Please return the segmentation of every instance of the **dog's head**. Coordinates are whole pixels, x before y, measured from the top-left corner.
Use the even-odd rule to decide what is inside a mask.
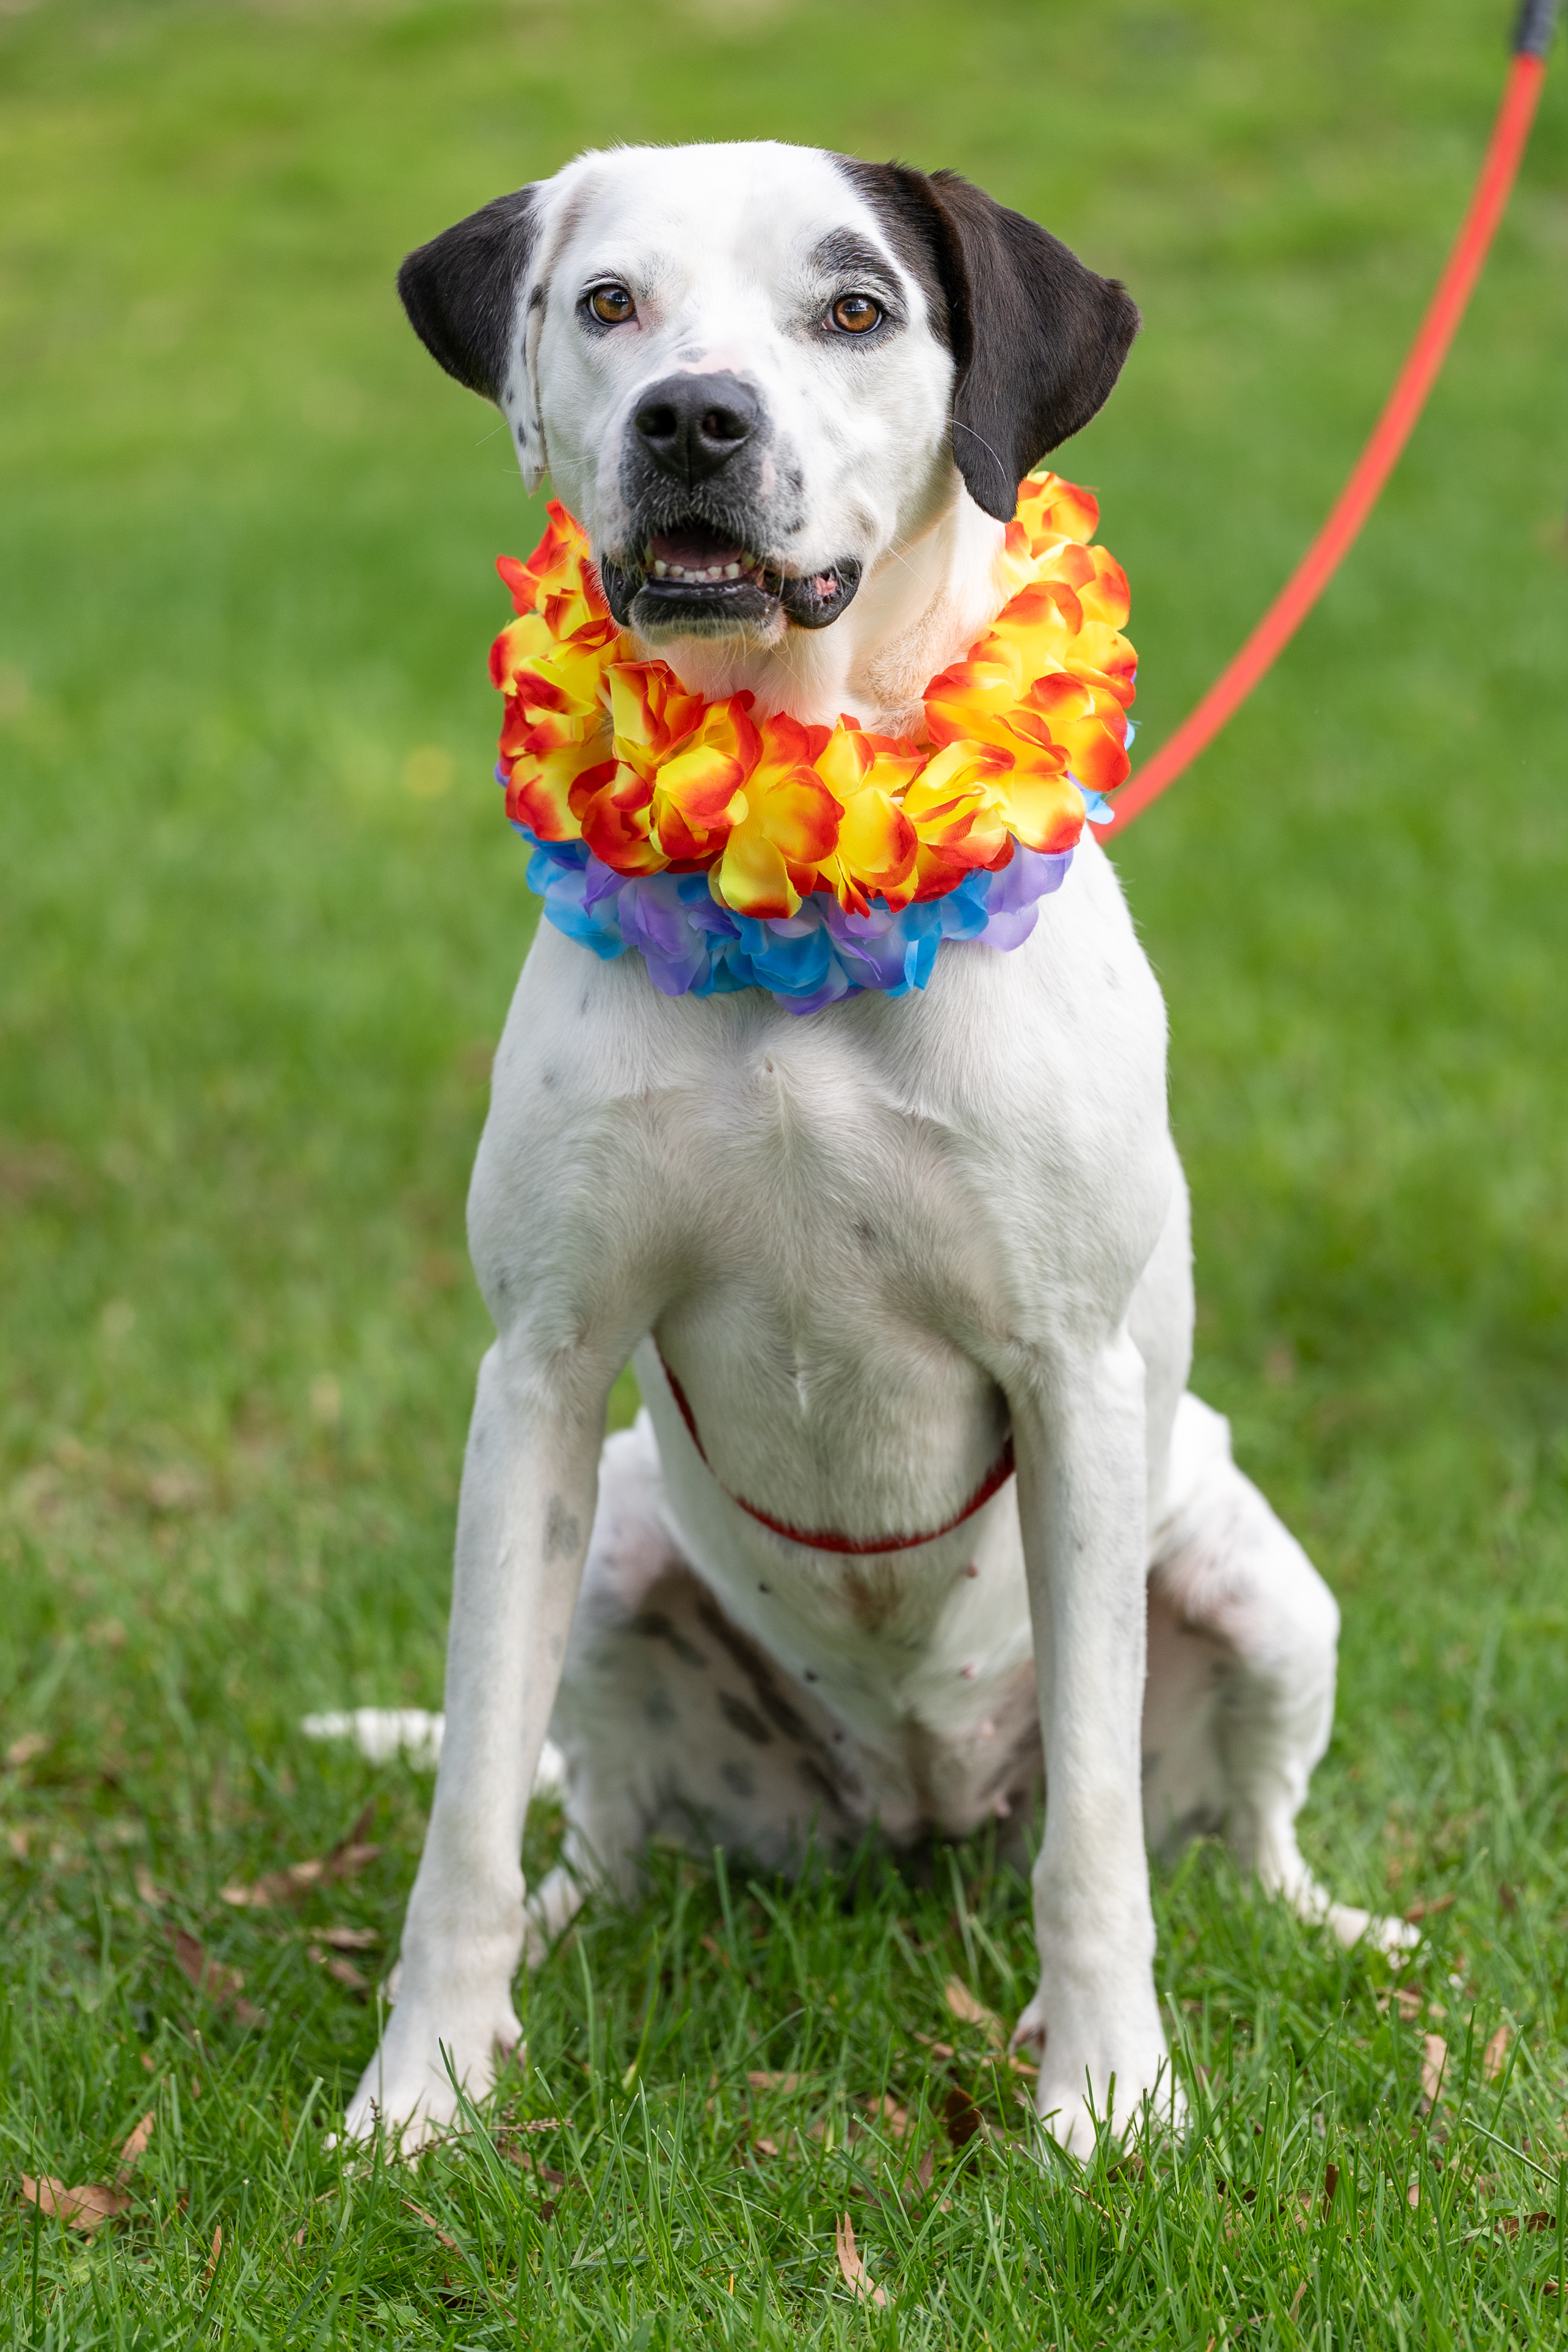
[[[442,367],[505,413],[531,488],[546,471],[588,532],[612,611],[649,641],[738,635],[763,646],[836,621],[868,572],[905,546],[963,490],[990,517],[1010,518],[1021,477],[1097,412],[1113,385],[1140,320],[1122,285],[1093,274],[1054,237],[960,178],[770,143],[592,152],[542,183],[500,198],[407,257],[398,284],[414,327]]]

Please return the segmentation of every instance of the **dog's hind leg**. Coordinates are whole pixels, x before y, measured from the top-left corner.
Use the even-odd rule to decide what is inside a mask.
[[[1152,1540],[1150,1581],[1150,1665],[1144,1713],[1145,1816],[1152,1844],[1170,1844],[1202,1828],[1223,1829],[1238,1860],[1307,1919],[1324,1923],[1347,1946],[1366,1937],[1391,1953],[1418,1941],[1415,1929],[1334,1901],[1311,1874],[1299,1849],[1295,1825],[1313,1769],[1328,1745],[1333,1710],[1339,1612],[1331,1594],[1302,1549],[1231,1457],[1226,1421],[1189,1393],[1182,1399],[1173,1430],[1167,1509]]]
[[[651,1424],[645,1412],[632,1429],[610,1437],[602,1454],[597,1509],[551,1733],[563,1755],[567,1837],[562,1863],[529,1897],[528,1958],[537,1966],[595,1884],[627,1900],[638,1888],[641,1853],[651,1836],[669,1837],[703,1854],[718,1844],[773,1867],[788,1867],[814,1842],[835,1846],[858,1834],[864,1817],[855,1810],[858,1786],[844,1751],[848,1745],[815,1698],[729,1622],[712,1592],[684,1560],[666,1508],[662,1471]]]

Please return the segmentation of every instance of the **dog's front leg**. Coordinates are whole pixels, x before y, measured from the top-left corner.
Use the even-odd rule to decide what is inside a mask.
[[[521,1846],[528,1799],[559,1680],[593,1517],[604,1397],[591,1405],[498,1343],[481,1365],[461,1487],[446,1685],[446,1730],[426,1843],[405,1916],[396,2005],[347,2113],[347,2132],[365,2137],[379,2119],[410,2147],[455,2116],[454,2076],[479,2096],[521,2034],[510,1994],[525,1933]]]
[[[1173,2088],[1152,1977],[1154,1934],[1142,1814],[1140,1734],[1146,1659],[1146,1443],[1142,1360],[1125,1334],[1088,1357],[1055,1362],[1011,1400],[1047,1770],[1046,1832],[1032,1880],[1040,1984],[1014,2036],[1039,2053],[1037,2108],[1061,2144],[1080,2156],[1093,2149],[1096,2116],[1123,2131],[1135,2123],[1146,2093],[1170,2116]]]

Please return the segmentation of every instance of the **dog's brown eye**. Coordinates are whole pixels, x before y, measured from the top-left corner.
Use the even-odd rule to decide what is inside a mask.
[[[589,307],[596,318],[605,324],[623,323],[634,315],[635,308],[632,297],[624,286],[611,285],[596,289],[589,298]]]
[[[862,294],[849,294],[840,298],[833,306],[830,315],[833,323],[843,331],[854,335],[863,334],[879,323],[883,314],[879,306],[871,299]]]

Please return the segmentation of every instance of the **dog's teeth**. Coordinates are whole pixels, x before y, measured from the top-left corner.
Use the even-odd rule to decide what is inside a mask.
[[[667,562],[661,560],[656,560],[652,567],[656,576],[661,578],[667,576],[670,568]]]
[[[724,577],[729,580],[738,579],[741,575],[741,565],[737,562],[731,562],[724,568]]]

